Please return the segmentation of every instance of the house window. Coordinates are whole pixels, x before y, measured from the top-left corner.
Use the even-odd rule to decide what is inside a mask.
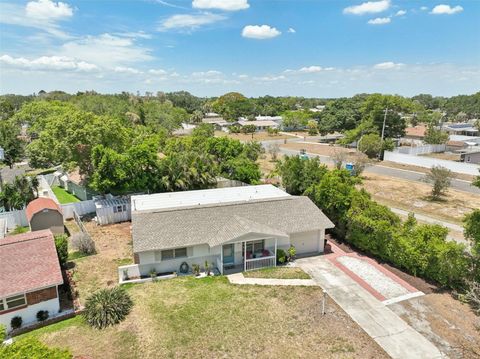
[[[258,240],[260,241],[247,242],[246,247],[246,252],[252,254],[259,253],[263,252],[263,251],[265,247],[265,241],[263,240]],[[243,255],[243,251],[242,249],[242,253]]]
[[[187,257],[187,249],[186,247],[184,248],[178,248],[169,250],[165,250],[161,251],[161,260],[168,260],[178,258],[182,258]]]
[[[20,294],[22,295],[11,296],[13,297],[8,297],[3,300],[0,300],[0,310],[11,309],[25,305],[26,305],[26,299],[24,294]]]

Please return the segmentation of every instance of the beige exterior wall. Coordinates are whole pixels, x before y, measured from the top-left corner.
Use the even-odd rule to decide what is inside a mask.
[[[324,248],[324,241],[323,243],[324,235],[324,230],[316,230],[318,231],[303,232],[292,234],[290,237],[290,243],[295,246],[298,255],[299,254],[316,253],[323,252]]]
[[[51,229],[54,234],[64,234],[64,227],[63,218],[62,214],[55,210],[46,209],[33,215],[30,223],[30,227],[32,231],[47,229]]]

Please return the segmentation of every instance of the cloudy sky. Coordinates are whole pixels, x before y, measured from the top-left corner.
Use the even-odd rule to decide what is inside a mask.
[[[314,0],[65,0],[60,2],[51,0],[0,0],[0,92],[28,94],[44,90],[119,92],[188,90],[199,96],[219,95],[229,91],[239,91],[249,96],[272,95],[292,95],[322,97],[348,96],[362,92],[378,92],[411,95],[422,93],[441,95],[469,94],[480,90],[480,1],[381,0],[377,1]]]

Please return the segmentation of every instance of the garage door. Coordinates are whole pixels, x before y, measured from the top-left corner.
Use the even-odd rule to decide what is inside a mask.
[[[313,232],[309,232],[296,234],[291,235],[290,241],[292,245],[294,245],[298,254],[315,252],[319,252],[319,234],[317,230]]]

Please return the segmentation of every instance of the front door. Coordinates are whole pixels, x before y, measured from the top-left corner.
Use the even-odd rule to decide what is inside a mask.
[[[225,265],[232,264],[233,266],[234,262],[234,244],[228,244],[223,246],[223,264]]]

